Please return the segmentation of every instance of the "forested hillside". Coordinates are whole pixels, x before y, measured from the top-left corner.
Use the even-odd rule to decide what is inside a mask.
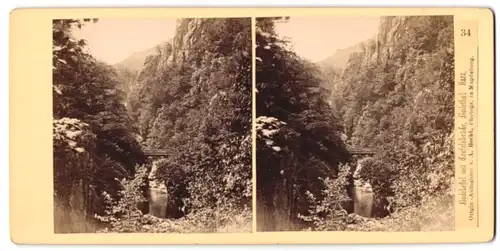
[[[156,46],[142,51],[136,52],[124,59],[124,60],[117,63],[112,66],[116,68],[119,69],[125,69],[131,72],[137,73],[144,65],[146,58],[152,54],[156,53],[158,46]]]
[[[138,72],[122,65],[113,67],[96,61],[90,54],[84,52],[85,41],[72,38],[71,30],[85,24],[76,20],[60,20],[54,22],[54,121],[55,181],[56,215],[66,214],[68,220],[61,219],[64,223],[56,222],[56,231],[70,232],[93,231],[134,232],[192,232],[251,231],[251,19],[180,19],[172,42],[159,45],[145,60]],[[159,219],[148,214],[147,204],[148,176],[155,177],[155,181],[166,184],[168,196],[167,219]],[[168,154],[158,159],[147,159],[142,152],[146,149],[164,149]],[[74,203],[79,193],[84,197],[79,205]],[[154,166],[155,175],[149,175]],[[74,184],[76,189],[66,189]]]
[[[355,147],[366,147],[375,149],[377,154],[365,164],[360,174],[363,179],[369,181],[373,187],[377,204],[384,204],[384,198],[389,197],[393,198],[392,209],[415,207],[421,210],[434,206],[435,214],[447,214],[446,222],[441,225],[437,222],[432,222],[436,226],[448,229],[453,227],[453,202],[452,189],[454,168],[453,149],[454,94],[454,68],[453,17],[387,17],[382,19],[376,40],[368,42],[362,52],[352,55],[332,94],[332,99],[341,114],[349,144]],[[406,225],[410,229],[415,230],[428,227],[426,219],[416,226]],[[420,211],[412,215],[418,219],[421,214],[430,213]],[[440,215],[434,215],[434,221]]]
[[[339,120],[335,119],[331,110],[326,101],[326,92],[321,87],[320,72],[313,64],[302,59],[293,52],[286,49],[285,44],[276,34],[274,28],[274,18],[259,18],[257,24],[256,49],[257,129],[257,217],[259,230],[287,230],[299,228],[302,222],[297,217],[298,213],[308,215],[309,204],[307,194],[312,193],[317,195],[319,199],[323,198],[321,191],[326,188],[321,178],[336,177],[338,163],[349,161],[350,155],[341,137],[342,128]]]
[[[251,231],[251,128],[251,94],[252,88],[251,19],[179,19],[173,39],[151,50],[141,66],[110,65],[96,60],[87,50],[86,41],[74,38],[72,31],[97,20],[53,20],[54,204],[55,232],[232,232]],[[453,17],[441,16],[382,17],[378,33],[374,39],[362,42],[359,48],[352,51],[343,67],[312,63],[297,54],[276,34],[274,22],[283,18],[258,18],[256,30],[256,69],[257,229],[266,231],[308,230],[415,231],[453,229],[453,165],[454,66]],[[148,204],[151,180],[165,184],[168,200],[165,219],[150,215]],[[356,190],[365,186],[373,196],[368,215],[356,215]],[[145,155],[147,149],[163,149],[164,155],[152,158]],[[356,155],[352,149],[370,149],[368,157]]]
[[[317,63],[322,69],[326,69],[330,68],[338,70],[345,69],[352,53],[359,52],[361,51],[363,47],[363,43],[359,43],[359,44],[354,45],[344,49],[340,49],[338,50],[332,55]]]
[[[112,67],[96,60],[84,50],[85,41],[75,39],[71,33],[72,29],[80,27],[91,20],[54,20],[53,25],[53,103],[54,131],[54,174],[55,232],[93,231],[100,225],[98,221],[92,219],[94,214],[105,214],[103,191],[115,197],[119,194],[120,186],[117,180],[130,177],[134,174],[136,165],[143,164],[145,160],[140,146],[136,139],[137,135],[126,109],[122,104],[125,96],[116,87],[119,83],[119,76]]]
[[[360,51],[351,54],[345,68],[329,67],[322,64],[320,69],[299,58],[292,52],[280,46],[269,19],[259,19],[257,57],[258,116],[274,117],[261,119],[265,125],[258,127],[261,147],[258,151],[258,192],[270,196],[276,193],[267,184],[272,166],[277,168],[281,164],[272,164],[273,158],[296,174],[295,181],[286,176],[288,170],[284,168],[281,175],[276,171],[274,184],[289,194],[288,206],[280,206],[270,198],[262,199],[267,207],[294,208],[286,218],[294,220],[297,213],[302,214],[293,226],[267,226],[267,230],[295,229],[298,225],[310,227],[314,230],[347,230],[386,231],[451,230],[454,226],[453,192],[452,188],[454,168],[453,142],[454,96],[453,92],[454,74],[453,17],[437,16],[416,17],[382,17],[378,34],[373,40],[365,41]],[[367,184],[374,195],[372,218],[361,217],[354,214],[350,205],[354,197],[352,189],[360,184]],[[373,149],[374,156],[349,158],[349,151],[344,149]],[[289,133],[279,147],[280,151],[273,150],[279,138],[268,139],[270,135],[277,137],[285,132]],[[321,98],[321,88],[329,89],[330,95]],[[266,216],[261,216],[258,222],[266,222]],[[302,198],[305,194],[309,197],[306,204]],[[300,176],[300,169],[307,170],[304,175]]]
[[[165,179],[169,187],[176,187],[169,190],[169,196],[176,198],[189,197],[189,209],[195,212],[202,210],[208,214],[220,214],[217,224],[221,225],[237,212],[245,212],[244,217],[251,217],[251,35],[251,19],[184,19],[179,22],[176,34],[171,43],[162,44],[155,53],[147,58],[143,68],[138,74],[129,97],[129,105],[132,118],[138,126],[142,139],[143,147],[164,149],[168,150],[168,157],[156,163],[158,167],[157,176]],[[181,204],[179,200],[172,205]]]
[[[126,94],[125,105],[128,106],[129,95],[135,87],[137,88],[135,81],[139,71],[144,67],[144,64],[147,58],[152,55],[155,54],[164,46],[166,42],[157,45],[153,47],[142,51],[136,52],[124,59],[124,60],[112,65],[117,71],[120,78],[120,82],[117,88],[121,90]]]

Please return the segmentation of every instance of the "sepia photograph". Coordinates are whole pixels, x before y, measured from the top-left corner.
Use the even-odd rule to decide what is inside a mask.
[[[252,232],[252,31],[251,18],[109,19],[58,19],[52,21],[53,171],[53,209],[55,233],[211,233]]]
[[[453,231],[455,227],[454,175],[455,171],[454,148],[454,57],[454,17],[450,16],[395,16],[281,17],[256,19],[256,121],[256,169],[257,231],[379,231],[383,232],[438,231]]]
[[[30,244],[43,245],[240,245],[421,244],[491,242],[495,236],[494,85],[494,12],[489,8],[324,7],[254,8],[250,7],[192,8],[18,8],[9,13],[9,143],[9,240],[16,245]]]

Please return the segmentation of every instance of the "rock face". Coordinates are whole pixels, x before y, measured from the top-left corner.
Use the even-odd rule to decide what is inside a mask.
[[[114,67],[118,69],[124,69],[137,73],[137,71],[141,69],[145,62],[146,58],[152,54],[156,53],[157,47],[158,46],[155,46],[139,52],[136,52],[131,55],[127,58],[120,62],[115,64]]]
[[[339,50],[331,56],[318,63],[319,67],[326,68],[345,69],[348,65],[351,57],[356,54],[361,54],[363,59],[363,63],[366,64],[377,62],[378,60],[382,60],[395,55],[394,46],[400,42],[400,40],[406,29],[405,28],[410,21],[410,17],[404,17],[401,16],[397,17],[382,17],[380,20],[380,24],[378,34],[373,38],[347,48]]]
[[[121,84],[116,87],[124,93],[126,98],[125,101],[125,105],[128,106],[127,100],[130,93],[136,90],[137,86],[137,81],[138,75],[142,70],[145,64],[145,62],[153,56],[161,55],[165,51],[165,47],[169,46],[171,44],[169,42],[165,42],[151,48],[138,52],[134,53],[124,60],[112,66],[116,69]]]
[[[373,69],[372,65],[376,65],[391,61],[396,61],[404,59],[406,52],[400,49],[409,27],[417,25],[428,25],[426,18],[421,19],[417,17],[381,17],[378,32],[373,38],[339,51],[325,60],[317,64],[323,69],[325,87],[335,96],[350,95],[346,91],[352,91],[352,86],[361,88],[370,84],[371,79],[358,82],[347,88],[345,86],[347,81],[359,81],[354,77],[367,69]],[[355,212],[366,217],[387,215],[384,209],[386,198],[375,198],[371,187],[367,182],[360,179],[361,164],[353,172],[352,182],[349,192],[354,203],[348,212]],[[341,112],[347,105],[338,98],[331,98],[330,105],[340,118],[345,111]],[[359,111],[355,111],[352,113],[359,113]],[[352,137],[351,133],[347,133]]]
[[[140,120],[141,136],[147,140],[149,134],[153,131],[157,134],[168,134],[165,123],[159,125],[152,119],[147,119],[143,117],[155,117],[161,116],[153,113],[160,113],[172,106],[185,106],[188,99],[191,104],[187,104],[190,110],[203,103],[207,108],[206,99],[214,98],[221,99],[229,87],[225,82],[236,80],[231,77],[232,72],[227,72],[231,66],[224,66],[241,59],[252,57],[242,46],[242,41],[247,38],[241,35],[241,30],[246,24],[246,19],[179,19],[177,25],[175,35],[171,41],[158,45],[145,60],[143,67],[139,71],[130,88],[131,89],[128,101],[130,111],[135,120]],[[222,38],[228,34],[238,34],[233,39]],[[158,146],[155,142],[147,141],[152,145]],[[177,99],[184,99],[183,104],[177,104],[181,102]],[[225,77],[229,79],[224,82]],[[190,98],[197,99],[191,101]],[[145,124],[146,120],[150,122]]]
[[[413,37],[410,47],[418,48],[425,47],[437,41],[429,41],[429,37],[432,37],[436,34],[417,33],[419,34],[408,34],[413,31],[413,32],[417,29],[427,29],[431,32],[438,32],[441,27],[432,27],[438,23],[435,21],[441,17],[420,17],[398,16],[396,17],[384,17],[380,19],[380,24],[378,33],[376,37],[370,40],[363,42],[360,51],[353,53],[353,57],[357,53],[359,58],[361,58],[364,65],[387,61],[390,59],[399,59],[404,60],[408,51],[401,51],[402,45],[406,41],[405,37]],[[433,49],[433,46],[429,46],[429,50]],[[413,38],[417,35],[417,39]]]
[[[202,25],[205,20],[199,19],[183,19],[177,21],[176,34],[170,41],[162,43],[147,51],[148,55],[144,59],[144,61],[141,67],[137,69],[138,71],[136,78],[133,84],[136,87],[144,83],[146,79],[155,77],[158,73],[162,73],[170,65],[180,65],[186,61],[190,54],[192,48],[195,43],[204,33]]]
[[[371,39],[359,43],[344,49],[341,49],[329,57],[322,61],[318,62],[318,65],[322,68],[344,69],[347,67],[352,56],[360,54],[363,59],[363,63],[366,64],[373,63],[380,59],[386,59],[395,53],[393,49],[396,44],[400,42],[400,39],[405,31],[405,27],[409,21],[409,17],[382,17],[380,20],[379,30],[377,35]]]
[[[154,47],[140,52],[136,52],[128,58],[113,66],[116,68],[122,83],[118,88],[127,94],[126,103],[127,108],[133,119],[137,121],[141,119],[150,123],[147,118],[143,119],[145,116],[141,106],[143,101],[141,96],[152,96],[148,93],[154,92],[154,84],[159,85],[162,79],[173,69],[184,64],[189,56],[193,45],[204,32],[201,26],[205,20],[197,19],[182,19],[177,22],[176,34],[170,41],[161,43]],[[184,215],[176,211],[184,205],[178,204],[183,201],[179,198],[169,198],[166,182],[160,182],[157,176],[157,166],[155,161],[153,165],[148,178],[149,186],[148,196],[149,200],[149,212],[157,217],[166,218],[174,216],[175,219]],[[141,129],[140,133],[143,138],[148,136],[147,131]]]
[[[373,52],[372,50],[373,57],[377,58],[381,57],[384,58],[388,58],[392,55],[394,55],[394,48],[399,42],[406,29],[407,24],[409,21],[409,17],[385,17],[381,19],[381,23],[379,29],[379,34],[375,43],[375,48]]]
[[[160,169],[161,180],[166,180],[168,199],[167,218],[182,218],[187,212],[185,199],[195,193],[187,194],[187,186],[197,182],[186,174],[199,167],[194,160],[209,141],[221,145],[214,135],[218,134],[235,136],[234,142],[240,141],[238,136],[245,129],[250,127],[251,106],[246,107],[246,99],[251,100],[251,80],[247,82],[251,75],[251,38],[250,34],[251,19],[178,19],[175,35],[170,41],[160,44],[151,50],[129,86],[130,91],[127,100],[128,113],[137,126],[144,148],[153,149],[164,149],[168,152]],[[163,184],[157,184],[153,177],[149,186],[163,190]],[[206,151],[207,156],[220,154]],[[247,90],[249,95],[239,95]],[[218,175],[206,175],[210,179]],[[239,107],[245,105],[244,109]]]
[[[399,43],[401,38],[405,31],[405,26],[407,26],[410,21],[409,17],[382,17],[380,22],[379,31],[377,35],[371,39],[359,43],[344,49],[340,49],[335,53],[327,58],[317,63],[322,69],[330,69],[341,70],[347,68],[349,64],[358,63],[357,61],[352,61],[353,57],[362,58],[362,61],[365,65],[376,62],[380,60],[386,59],[392,56],[397,56],[397,52],[394,51],[395,45]]]
[[[137,93],[142,86],[151,78],[155,77],[159,77],[158,74],[164,70],[166,66],[167,58],[171,57],[172,51],[172,46],[170,42],[167,42],[160,44],[148,51],[150,53],[145,58],[142,66],[137,69],[134,79],[130,82],[130,86],[129,86],[131,93]]]
[[[348,62],[349,58],[353,53],[361,51],[363,47],[363,43],[360,43],[353,46],[344,49],[340,49],[335,52],[334,54],[323,60],[317,63],[321,68],[323,68],[344,69],[346,66]]]

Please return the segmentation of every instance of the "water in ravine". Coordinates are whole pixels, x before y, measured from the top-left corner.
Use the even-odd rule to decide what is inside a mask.
[[[368,190],[362,187],[355,187],[354,206],[354,213],[361,216],[366,217],[371,217],[372,215],[373,198],[373,194],[371,190]]]
[[[166,191],[161,190],[157,189],[151,189],[149,193],[149,213],[154,216],[161,218],[166,218],[166,214],[167,202],[168,197]]]

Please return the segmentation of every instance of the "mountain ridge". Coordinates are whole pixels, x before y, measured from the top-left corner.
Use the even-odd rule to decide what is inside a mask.
[[[126,69],[130,71],[137,72],[142,68],[148,56],[155,54],[155,53],[158,49],[160,47],[170,42],[168,41],[164,41],[156,45],[144,50],[138,51],[132,53],[127,57],[120,61],[114,64],[112,64],[112,66],[118,69]]]
[[[356,44],[345,48],[336,50],[334,53],[320,61],[316,62],[317,66],[318,65],[322,68],[327,68],[344,69],[347,65],[349,58],[353,53],[360,52],[362,51],[363,45],[366,41],[362,41],[362,42]]]

